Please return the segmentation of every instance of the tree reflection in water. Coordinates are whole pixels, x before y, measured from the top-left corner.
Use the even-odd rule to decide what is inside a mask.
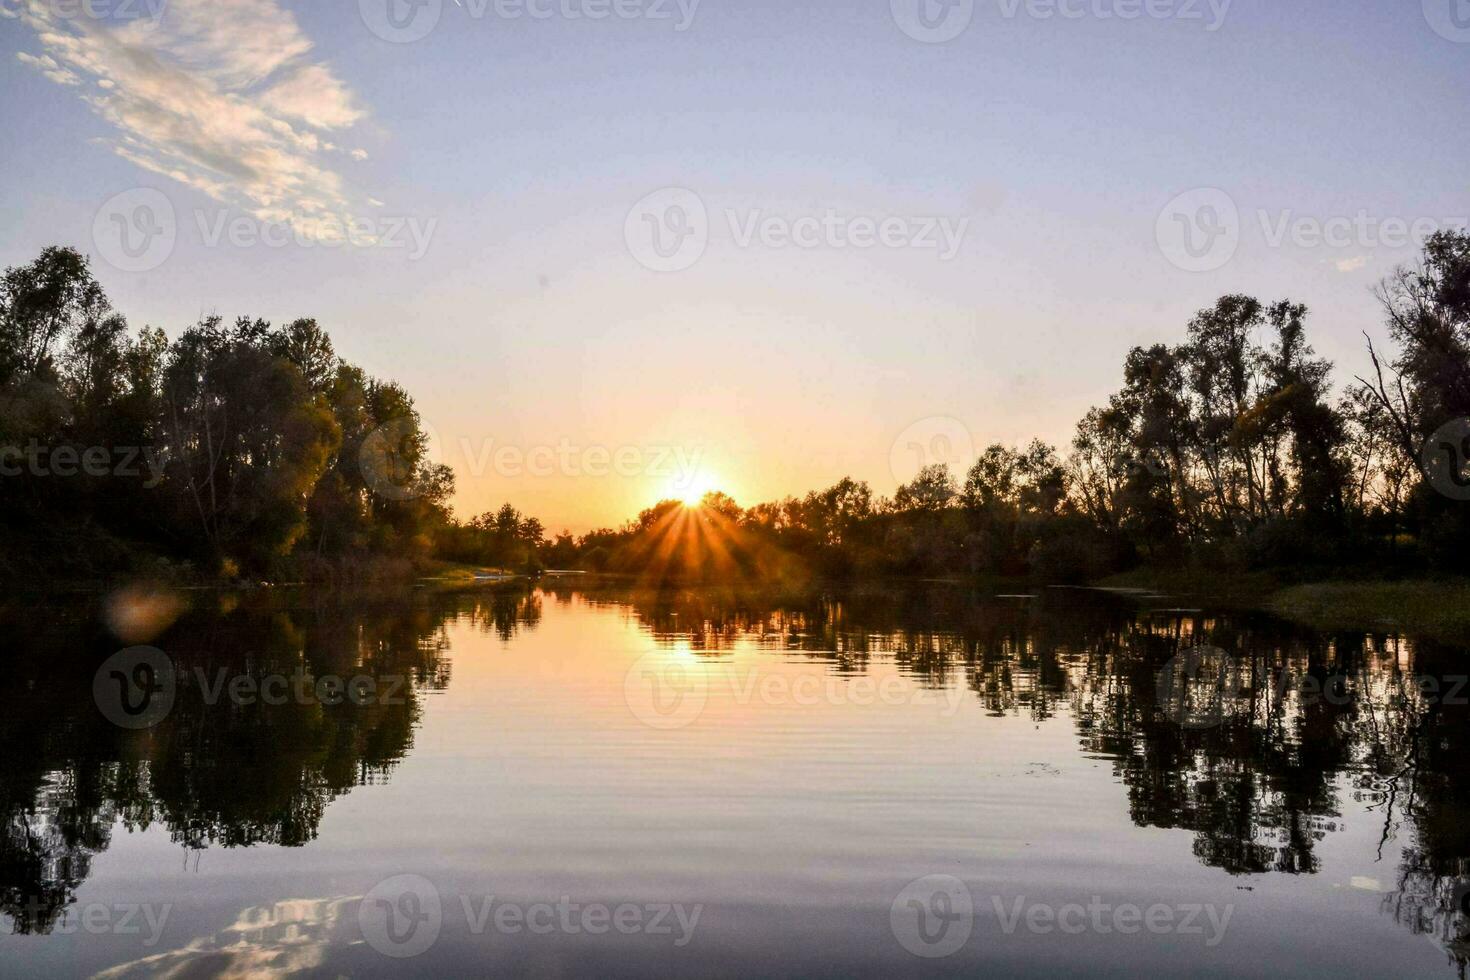
[[[1110,761],[1136,825],[1191,831],[1198,860],[1231,875],[1312,874],[1322,869],[1317,845],[1339,827],[1344,793],[1380,817],[1382,845],[1404,839],[1403,861],[1384,911],[1410,930],[1439,940],[1462,976],[1470,955],[1465,902],[1470,892],[1470,791],[1460,777],[1470,742],[1470,689],[1456,689],[1466,652],[1406,637],[1360,633],[1320,634],[1252,613],[1151,612],[1118,597],[1078,590],[1045,590],[1034,597],[995,598],[945,586],[802,596],[713,589],[649,593],[582,582],[371,603],[261,604],[193,611],[158,641],[181,666],[262,678],[274,673],[407,678],[401,704],[210,704],[188,685],[164,722],[143,733],[127,733],[102,719],[91,699],[91,674],[117,643],[92,621],[60,608],[43,630],[11,622],[12,654],[0,679],[7,763],[0,771],[0,907],[20,933],[51,930],[119,824],[128,831],[160,824],[185,848],[303,845],[314,838],[327,805],[357,787],[386,779],[410,751],[424,695],[450,684],[448,623],[466,624],[507,639],[539,622],[543,606],[580,600],[630,618],[658,644],[686,646],[700,656],[724,656],[738,644],[825,662],[836,675],[862,675],[875,658],[888,658],[925,687],[970,690],[991,716],[1072,717],[1082,752]],[[1224,678],[1205,723],[1184,725],[1160,673],[1183,651],[1206,649]]]
[[[321,603],[304,608],[279,599],[242,603],[227,595],[212,609],[196,608],[154,642],[166,649],[181,676],[203,678],[203,683],[182,683],[168,717],[150,729],[132,733],[108,723],[92,699],[92,675],[118,644],[99,624],[69,609],[47,610],[48,623],[6,621],[12,653],[0,678],[0,698],[8,706],[0,722],[7,759],[0,771],[0,908],[19,933],[50,933],[89,873],[92,856],[106,849],[117,825],[130,832],[161,824],[184,847],[300,846],[314,839],[327,805],[354,788],[385,780],[410,750],[424,695],[450,683],[447,623],[455,617],[505,637],[539,620],[539,599],[529,592],[500,590],[469,595],[440,595],[409,602]],[[261,682],[268,677],[370,677],[385,696],[324,704],[314,698],[253,698],[237,704],[213,686],[221,676]]]
[[[1406,833],[1413,840],[1384,908],[1410,929],[1437,937],[1462,977],[1470,960],[1470,794],[1459,776],[1470,748],[1470,685],[1465,685],[1466,651],[1392,634],[1322,634],[1255,613],[1143,612],[1132,602],[1086,590],[1046,590],[1033,598],[980,596],[957,588],[812,597],[771,597],[731,589],[606,596],[607,602],[628,602],[657,639],[715,655],[739,641],[830,660],[835,672],[862,672],[872,656],[888,656],[919,681],[937,687],[964,684],[993,715],[1023,715],[1039,722],[1069,710],[1085,753],[1109,759],[1126,789],[1130,816],[1140,826],[1190,830],[1198,860],[1231,874],[1313,874],[1321,869],[1316,847],[1341,821],[1339,793],[1348,793],[1382,818],[1380,847]],[[1177,706],[1160,703],[1160,674],[1176,655],[1202,647],[1217,648],[1229,681],[1217,691],[1218,723],[1195,727],[1177,724]]]

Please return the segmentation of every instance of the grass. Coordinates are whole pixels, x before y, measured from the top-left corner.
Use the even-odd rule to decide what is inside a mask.
[[[488,574],[509,575],[514,574],[507,570],[484,566],[437,560],[429,560],[421,564],[420,579],[455,584],[465,584],[474,583],[476,574]]]
[[[1169,595],[1202,597],[1224,601],[1226,605],[1260,605],[1283,586],[1280,579],[1270,572],[1222,572],[1217,569],[1181,565],[1173,568],[1144,567],[1109,577],[1095,584],[1105,588],[1142,588]]]
[[[1367,630],[1403,632],[1457,644],[1470,642],[1470,580],[1421,581],[1347,583],[1333,582],[1292,586],[1276,593],[1267,600],[1265,607],[1278,615],[1324,630]]]
[[[1108,578],[1097,585],[1116,588],[1144,588],[1175,596],[1209,600],[1220,605],[1257,608],[1320,630],[1400,632],[1459,645],[1470,645],[1470,579],[1384,581],[1380,580],[1304,582],[1280,572],[1224,572],[1187,566],[1172,568],[1142,568]]]

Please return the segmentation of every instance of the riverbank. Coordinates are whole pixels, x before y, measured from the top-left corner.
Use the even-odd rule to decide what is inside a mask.
[[[1470,579],[1449,579],[1293,581],[1276,572],[1231,573],[1196,569],[1139,569],[1100,581],[1099,586],[1113,588],[1143,588],[1185,597],[1213,607],[1258,609],[1319,630],[1357,630],[1404,633],[1456,644],[1470,644]]]
[[[1137,569],[1095,582],[1092,587],[1113,590],[1141,590],[1170,595],[1205,609],[1257,609],[1322,631],[1347,630],[1400,633],[1470,647],[1470,579],[1352,580],[1305,581],[1277,572],[1224,573],[1217,570],[1183,567]],[[351,591],[398,591],[412,586],[455,589],[519,581],[531,584],[538,577],[505,569],[432,559],[406,560],[380,557],[358,562],[309,562],[272,582],[200,576],[192,566],[156,560],[128,574],[100,577],[54,578],[43,575],[13,580],[8,588],[19,595],[108,592],[130,583],[177,589],[249,589],[274,586],[301,586]],[[959,588],[1017,592],[1030,590],[1041,584],[1009,580],[974,581],[957,578],[941,580]],[[619,587],[642,582],[637,576],[588,574],[581,587],[595,589],[608,581]],[[823,586],[812,580],[801,583],[765,581],[761,587],[795,594]],[[653,588],[729,588],[735,583],[659,582]],[[867,587],[891,588],[898,583],[873,581]]]
[[[1264,606],[1271,612],[1322,631],[1364,629],[1386,632],[1403,632],[1454,644],[1470,644],[1470,580],[1371,582],[1329,582],[1291,586],[1272,595]]]

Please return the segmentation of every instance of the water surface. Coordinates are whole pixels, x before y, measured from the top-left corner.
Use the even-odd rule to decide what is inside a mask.
[[[489,975],[896,976],[942,975],[1463,976],[1470,930],[1470,798],[1462,778],[1470,733],[1465,652],[1390,633],[1326,635],[1180,598],[1052,589],[1010,598],[948,586],[789,596],[730,590],[648,592],[582,583],[352,601],[291,591],[242,597],[193,592],[188,612],[127,661],[88,601],[12,609],[6,616],[0,858],[0,974],[12,976]]]

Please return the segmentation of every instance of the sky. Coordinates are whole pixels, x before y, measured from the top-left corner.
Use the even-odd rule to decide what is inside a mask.
[[[466,517],[508,501],[554,530],[615,526],[660,499],[722,488],[745,506],[858,477],[886,495],[925,461],[961,467],[984,445],[1043,439],[1065,448],[1082,413],[1117,389],[1130,346],[1182,340],[1190,315],[1228,292],[1307,303],[1311,340],[1343,381],[1366,368],[1363,334],[1384,335],[1373,285],[1415,256],[1429,229],[1466,224],[1470,17],[1468,0],[867,0],[320,0],[0,0],[0,266],[27,262],[49,243],[78,247],[129,322],[177,334],[206,315],[318,319],[343,357],[407,388],[457,481],[456,513]]]

